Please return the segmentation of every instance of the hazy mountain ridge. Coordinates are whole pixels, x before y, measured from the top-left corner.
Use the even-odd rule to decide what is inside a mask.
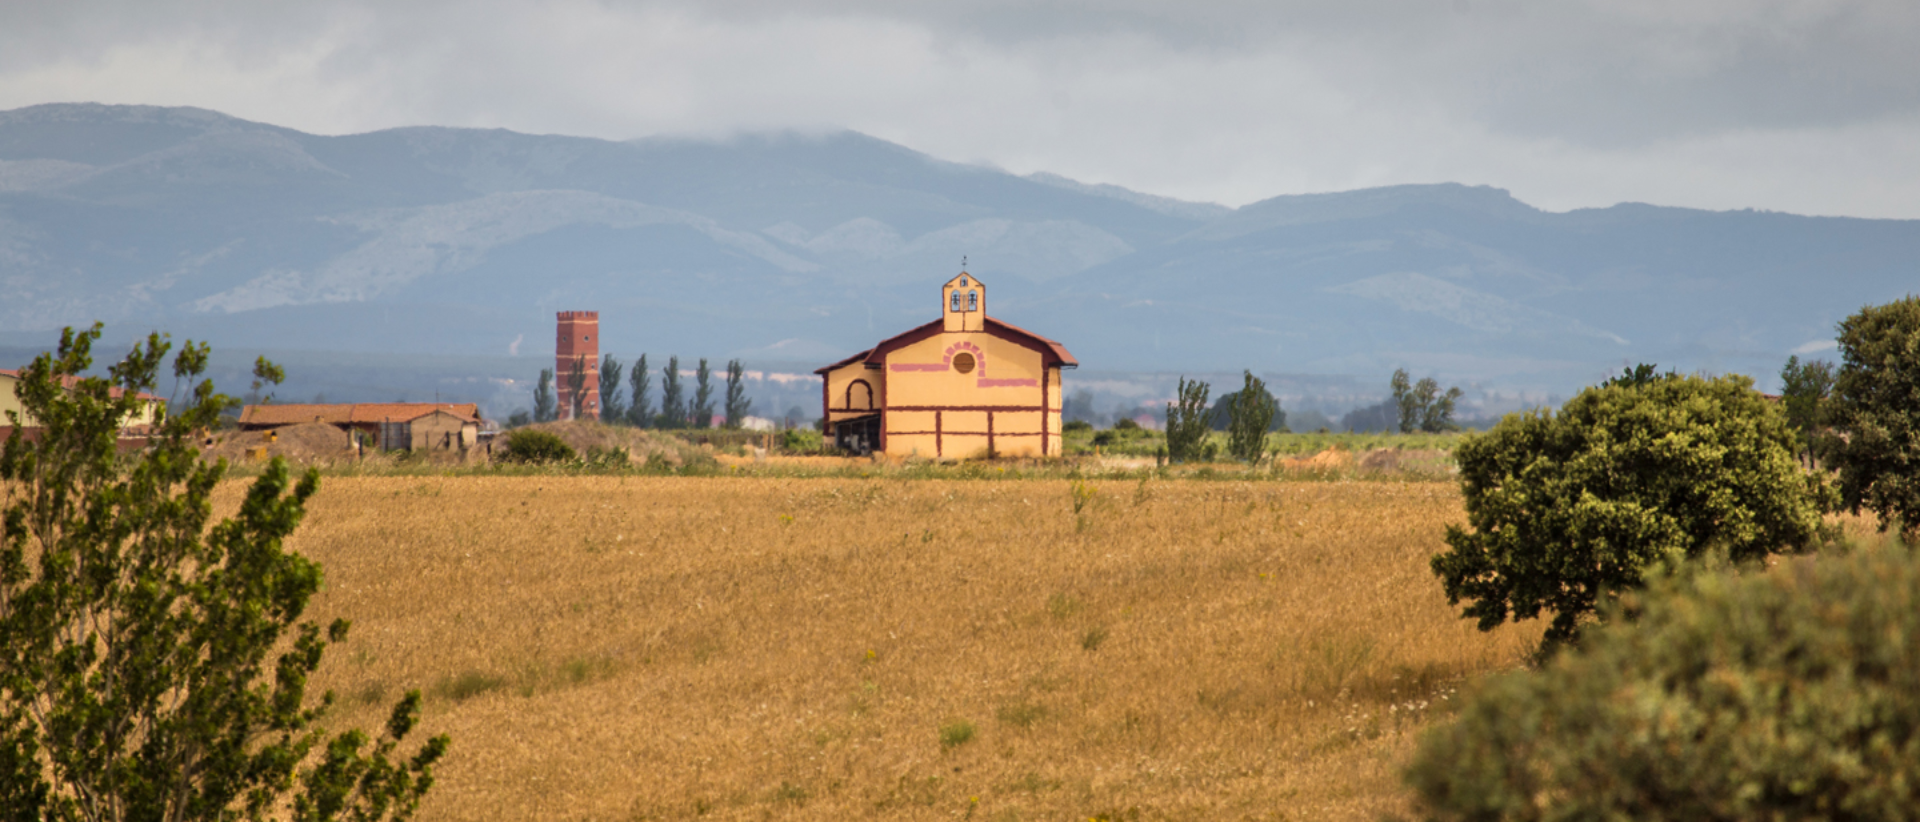
[[[1400,365],[1455,381],[1563,392],[1631,360],[1769,375],[1787,354],[1831,337],[1833,323],[1863,304],[1899,297],[1920,281],[1920,222],[1815,218],[1765,212],[1709,212],[1631,204],[1561,213],[1540,211],[1493,187],[1440,184],[1283,196],[1231,209],[1076,181],[945,162],[861,134],[759,134],[720,140],[650,138],[625,142],[425,126],[343,136],[312,135],[196,109],[73,104],[0,111],[0,341],[22,344],[62,325],[101,319],[118,326],[160,327],[229,345],[290,349],[532,356],[550,344],[552,310],[600,309],[609,349],[720,356],[856,350],[933,316],[937,284],[958,269],[961,256],[990,287],[995,315],[1065,341],[1091,370],[1229,370],[1378,376]]]

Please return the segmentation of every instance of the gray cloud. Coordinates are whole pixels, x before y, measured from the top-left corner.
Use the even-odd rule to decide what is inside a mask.
[[[1702,0],[1342,2],[1066,2],[845,0],[804,4],[768,0],[341,3],[203,2],[79,2],[10,6],[0,36],[0,108],[66,99],[194,105],[327,134],[425,122],[624,138],[656,133],[719,134],[742,129],[851,127],[945,157],[1236,204],[1272,195],[1387,183],[1450,180],[1498,185],[1547,208],[1641,200],[1716,208],[1749,206],[1818,213],[1920,217],[1920,26],[1920,5],[1904,0],[1864,2]]]

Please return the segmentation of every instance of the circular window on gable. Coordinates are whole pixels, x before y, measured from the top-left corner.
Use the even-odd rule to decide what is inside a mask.
[[[963,352],[955,355],[952,361],[953,368],[961,374],[967,374],[974,370],[976,363],[972,354]]]

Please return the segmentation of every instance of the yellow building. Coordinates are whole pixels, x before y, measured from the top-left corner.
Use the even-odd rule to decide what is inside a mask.
[[[888,339],[870,349],[816,371],[823,379],[823,413],[833,443],[851,451],[944,458],[971,458],[993,456],[1057,456],[1062,454],[1061,370],[1078,366],[1062,344],[987,316],[985,286],[964,271],[941,287],[942,318]]]
[[[0,434],[12,425],[6,412],[12,411],[19,418],[21,427],[27,429],[37,429],[40,422],[28,414],[17,395],[17,387],[21,379],[21,371],[0,368]],[[123,434],[137,434],[156,424],[165,404],[161,398],[145,392],[136,394],[140,402],[136,410],[125,422],[122,427]],[[62,379],[62,384],[70,390],[79,383],[80,377],[68,376]],[[115,398],[121,397],[125,389],[111,388],[108,395]]]

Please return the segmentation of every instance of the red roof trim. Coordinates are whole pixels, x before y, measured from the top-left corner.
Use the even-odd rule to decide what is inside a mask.
[[[1077,367],[1077,361],[1060,343],[988,316],[985,325],[987,332],[998,338],[1033,348],[1043,354],[1047,365],[1057,365],[1070,368]]]
[[[872,349],[862,351],[842,360],[815,370],[814,374],[824,375],[831,371],[860,360],[864,359],[872,350]]]
[[[991,317],[985,317],[985,329],[990,335],[1034,350],[1041,354],[1046,365],[1073,368],[1079,363],[1061,343]],[[892,351],[939,335],[944,332],[944,317],[886,339],[870,349],[816,370],[816,374],[822,375],[861,360],[870,368],[880,368],[884,363],[887,355]]]
[[[865,360],[867,366],[877,368],[884,364],[886,355],[892,351],[939,335],[944,333],[944,318],[928,323],[884,340],[873,348]]]

